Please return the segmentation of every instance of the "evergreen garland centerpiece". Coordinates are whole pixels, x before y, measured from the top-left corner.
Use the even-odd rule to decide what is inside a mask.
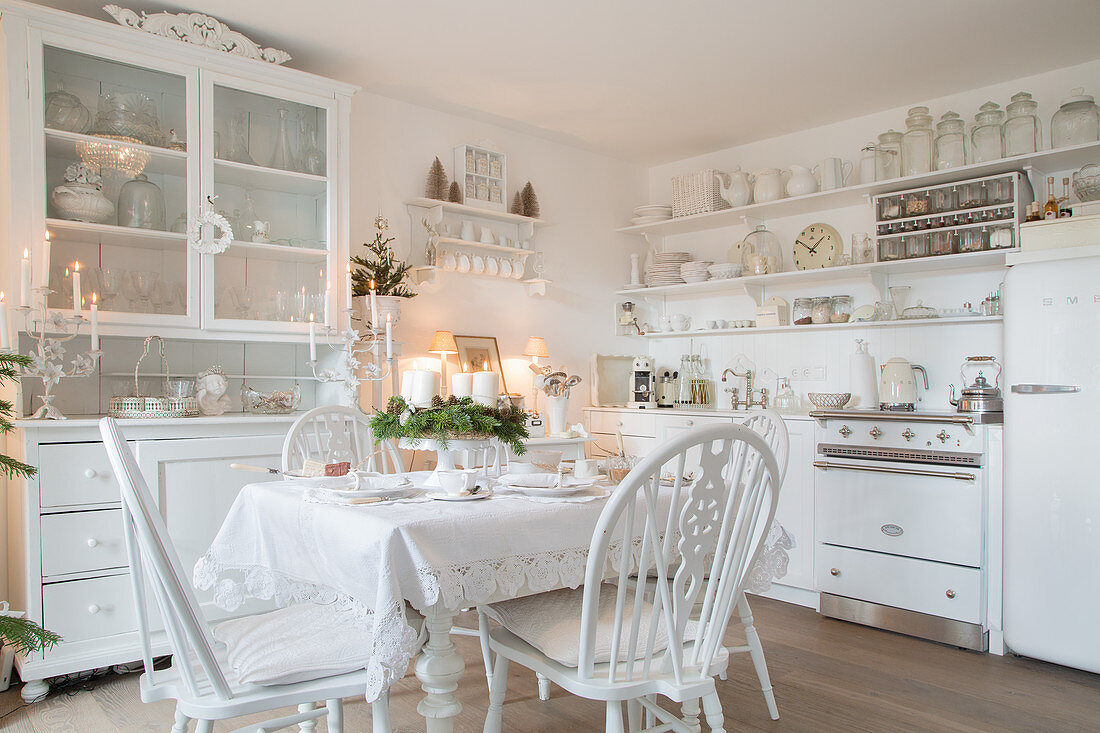
[[[32,652],[44,650],[52,647],[62,640],[61,636],[43,628],[33,621],[22,617],[22,614],[8,611],[8,604],[0,602],[0,641],[9,646],[18,654],[26,655]],[[16,369],[25,369],[31,365],[32,359],[27,355],[8,353],[0,353],[0,385],[7,381],[15,382],[20,376]],[[10,480],[17,478],[29,478],[37,473],[36,468],[0,453],[0,473]],[[12,431],[13,426],[9,418],[14,410],[13,402],[0,398],[0,436]]]
[[[368,252],[367,256],[354,256],[349,259],[354,267],[352,274],[354,296],[369,296],[372,281],[378,297],[388,296],[411,298],[416,296],[405,284],[411,265],[397,259],[390,245],[394,238],[387,236],[388,222],[380,213],[375,220],[376,233],[374,241],[364,244]]]
[[[416,408],[410,405],[400,396],[391,397],[384,412],[374,415],[369,422],[375,441],[404,439],[417,440],[436,440],[445,450],[450,440],[471,440],[495,438],[505,444],[518,456],[526,452],[522,441],[528,437],[525,412],[510,404],[502,409],[479,404],[469,397],[457,398],[453,395],[445,400],[436,394],[430,408]]]

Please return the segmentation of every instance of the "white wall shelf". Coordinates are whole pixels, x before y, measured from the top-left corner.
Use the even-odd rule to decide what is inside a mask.
[[[523,258],[525,260],[533,251],[527,250],[495,244],[490,244],[451,237],[439,237],[437,240],[437,248],[448,246],[456,247],[460,247],[497,253]]]
[[[504,283],[510,282],[524,285],[527,291],[528,296],[545,296],[548,285],[552,284],[551,280],[539,278],[531,278],[520,280],[491,275],[483,273],[449,271],[437,266],[418,266],[410,269],[411,280],[416,284],[435,283],[438,273],[445,273],[449,276],[478,279]]]
[[[958,168],[864,184],[723,210],[670,219],[665,221],[620,228],[615,231],[631,234],[665,236],[704,231],[744,224],[748,218],[763,220],[808,214],[856,205],[866,202],[873,195],[921,187],[932,186],[978,177],[1001,174],[1033,168],[1042,173],[1066,170],[1100,158],[1100,143],[1094,142],[963,166]]]
[[[440,212],[440,220],[443,213],[452,214],[456,216],[520,225],[520,239],[529,238],[532,234],[533,229],[549,226],[550,222],[543,220],[510,213],[432,199],[421,197],[404,201],[407,206],[423,209],[433,209],[438,207]],[[526,224],[530,227],[525,235],[523,234]]]
[[[841,323],[817,324],[794,326],[760,327],[709,329],[668,332],[648,332],[641,337],[648,338],[693,338],[715,336],[745,336],[770,333],[794,333],[882,328],[926,326],[949,326],[980,323],[987,324],[1003,322],[1002,316],[968,316],[966,317],[904,319],[885,321],[852,321]]]

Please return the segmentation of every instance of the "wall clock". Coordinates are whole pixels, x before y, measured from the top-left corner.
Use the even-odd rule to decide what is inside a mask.
[[[834,266],[843,253],[843,241],[841,236],[835,228],[827,224],[821,223],[814,223],[803,229],[795,239],[793,247],[793,261],[798,270],[818,269]]]

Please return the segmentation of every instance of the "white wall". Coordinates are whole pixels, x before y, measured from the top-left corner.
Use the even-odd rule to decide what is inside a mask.
[[[1002,353],[1001,327],[993,323],[970,326],[900,327],[822,333],[712,337],[695,340],[695,347],[706,355],[714,378],[740,353],[745,353],[763,370],[789,376],[794,367],[825,366],[825,381],[792,381],[795,391],[802,395],[810,391],[840,391],[848,389],[848,356],[854,349],[853,339],[866,338],[877,363],[897,355],[928,366],[932,392],[923,405],[928,409],[947,409],[947,385],[958,380],[958,366],[966,355]],[[798,164],[808,166],[831,155],[858,162],[860,148],[889,128],[903,131],[906,106],[650,168],[649,175],[650,202],[669,202],[672,176],[707,167],[730,171],[738,166],[747,171]],[[951,109],[970,121],[979,106],[990,98],[1003,106],[1016,91],[1030,91],[1039,103],[1044,139],[1049,148],[1049,120],[1071,88],[1084,85],[1089,93],[1100,94],[1100,65],[1098,61],[932,100],[914,100],[912,105],[927,104],[936,118]],[[960,307],[965,300],[976,305],[1002,281],[1002,272],[973,272],[964,274],[907,276],[890,282],[912,286],[911,298],[936,307]],[[871,206],[863,204],[810,215],[769,220],[766,224],[779,238],[785,258],[784,269],[791,269],[791,245],[799,230],[817,220],[834,225],[849,243],[852,232],[873,232]],[[752,318],[752,303],[746,297],[670,299],[647,311],[649,319],[662,312],[692,315],[694,329],[710,319]],[[665,238],[662,245],[667,250],[687,250],[698,258],[726,262],[729,246],[743,238],[752,227],[747,225]],[[853,294],[856,306],[873,302],[873,289],[865,283],[854,281],[772,291],[791,303],[799,296]],[[653,340],[651,349],[661,367],[676,368],[689,346],[688,339]],[[1035,180],[1035,197],[1046,198],[1045,180]],[[720,405],[727,399],[718,383]],[[768,379],[765,384],[773,392],[776,380]],[[1061,174],[1056,180],[1057,192],[1061,194]],[[858,182],[858,169],[849,182]]]
[[[351,144],[352,254],[362,253],[361,243],[373,239],[373,220],[380,206],[388,219],[398,257],[409,257],[410,220],[403,201],[423,194],[428,167],[437,155],[453,178],[453,146],[485,139],[508,156],[508,196],[531,179],[541,203],[542,217],[554,225],[538,230],[534,243],[545,252],[546,277],[554,281],[545,297],[528,297],[521,283],[438,272],[436,283],[419,286],[419,296],[405,302],[394,339],[404,343],[402,369],[410,358],[430,359],[435,369],[439,360],[425,351],[435,330],[448,330],[456,334],[494,336],[498,339],[508,390],[530,396],[531,375],[522,352],[530,335],[545,337],[554,366],[562,365],[585,380],[570,400],[573,419],[587,403],[589,361],[593,353],[645,347],[613,336],[613,291],[629,278],[629,252],[641,250],[641,240],[613,232],[647,194],[644,168],[505,129],[364,92],[353,98]]]

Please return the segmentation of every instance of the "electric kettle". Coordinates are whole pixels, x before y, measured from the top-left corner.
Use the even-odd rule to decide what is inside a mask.
[[[881,366],[879,392],[880,409],[886,411],[915,411],[917,400],[917,386],[915,374],[918,370],[922,374],[925,391],[929,388],[927,373],[924,367],[895,356]]]

